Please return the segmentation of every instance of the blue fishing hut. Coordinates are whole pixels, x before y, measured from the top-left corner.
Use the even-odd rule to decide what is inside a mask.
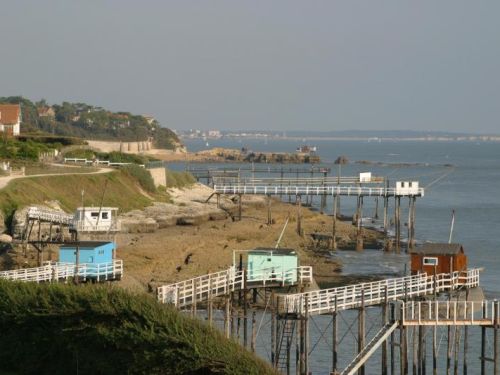
[[[114,242],[90,241],[80,241],[82,242],[60,245],[59,260],[60,263],[76,263],[76,258],[77,246],[79,250],[79,264],[90,264],[94,265],[108,263],[112,263],[114,256],[114,252],[116,247]]]
[[[297,283],[297,269],[299,264],[298,260],[298,256],[294,249],[259,248],[247,252],[247,282],[267,280],[275,278],[291,284]]]

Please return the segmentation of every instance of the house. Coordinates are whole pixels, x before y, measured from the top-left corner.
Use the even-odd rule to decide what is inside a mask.
[[[254,282],[276,278],[278,280],[293,284],[297,283],[298,254],[292,249],[259,248],[247,252],[247,282]]]
[[[120,230],[120,224],[118,220],[118,208],[112,207],[80,207],[76,209],[71,230],[81,233],[91,232],[96,233],[103,233],[116,232]]]
[[[19,104],[0,104],[0,132],[6,133],[7,135],[16,136],[20,134],[21,109]]]
[[[396,190],[395,188],[396,195],[419,195],[421,192],[419,188],[419,182],[417,181],[397,181],[396,184]]]
[[[111,242],[95,241],[82,241],[78,242],[61,245],[59,255],[59,263],[67,263],[76,264],[76,252],[78,246],[79,258],[78,264],[97,264],[110,263],[114,260],[115,243]]]
[[[460,244],[436,243],[428,243],[430,244],[425,244],[411,253],[411,274],[426,273],[429,275],[444,273],[450,273],[456,271],[467,271],[467,257],[464,252],[464,247]]]
[[[46,117],[51,119],[55,118],[55,112],[53,108],[49,106],[44,106],[46,107],[41,107],[37,108],[38,113],[39,117]]]
[[[78,274],[85,279],[97,279],[97,281],[104,280],[116,279],[121,277],[121,261],[115,261],[115,256],[116,246],[114,242],[92,241],[82,241],[78,242],[65,244],[60,246],[59,255],[59,260],[58,264],[76,264],[78,252],[78,260],[79,270]]]

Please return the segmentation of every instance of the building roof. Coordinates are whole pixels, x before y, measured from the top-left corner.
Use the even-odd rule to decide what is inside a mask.
[[[455,255],[463,251],[463,245],[456,243],[452,244],[444,243],[427,243],[412,252],[416,254],[427,255]]]
[[[17,124],[20,120],[20,108],[19,104],[0,104],[0,124],[7,125],[12,125]]]
[[[82,248],[95,248],[100,247],[113,242],[109,241],[81,241],[79,242],[73,242],[61,245],[59,249],[64,249],[68,248],[72,249],[78,246]]]
[[[38,111],[39,116],[53,116],[55,113],[51,106],[47,106],[45,107],[41,107],[37,108],[37,113]]]
[[[293,249],[277,248],[279,249],[273,248],[259,247],[249,251],[249,253],[259,253],[272,252],[274,256],[275,255],[296,255],[296,251]]]

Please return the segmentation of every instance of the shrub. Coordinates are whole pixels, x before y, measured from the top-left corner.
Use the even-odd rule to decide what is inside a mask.
[[[132,164],[122,168],[123,171],[135,179],[144,190],[151,193],[156,193],[156,188],[152,177],[148,170],[144,168],[137,165]]]

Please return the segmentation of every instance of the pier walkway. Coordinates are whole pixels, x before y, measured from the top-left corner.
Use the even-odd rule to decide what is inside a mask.
[[[312,267],[306,266],[302,266],[289,269],[282,272],[278,272],[271,269],[264,269],[252,272],[250,281],[247,279],[248,273],[244,270],[240,271],[233,267],[223,271],[208,274],[187,280],[172,284],[161,286],[157,288],[157,296],[159,301],[163,303],[170,303],[179,308],[185,307],[200,302],[206,301],[212,298],[228,294],[234,291],[256,288],[292,286],[302,284],[308,284],[312,282]]]
[[[460,288],[471,288],[479,286],[479,275],[480,269],[473,269],[466,271],[441,274],[430,276],[424,273],[405,277],[389,279],[373,282],[350,285],[342,287],[312,291],[304,293],[277,295],[279,313],[286,315],[301,315],[307,313],[311,315],[327,314],[337,311],[371,305],[375,305],[399,299],[436,294],[445,291],[451,291]]]
[[[43,266],[39,267],[21,269],[5,271],[0,272],[0,278],[14,281],[35,282],[47,282],[68,281],[68,279],[78,276],[81,281],[90,280],[102,281],[119,279],[123,274],[123,260],[116,259],[108,263],[98,263],[100,264],[83,263],[76,266],[75,264],[55,262],[46,262]]]
[[[230,194],[261,195],[285,195],[308,196],[351,196],[364,197],[368,196],[379,197],[424,197],[424,188],[403,189],[380,187],[350,186],[344,186],[320,184],[314,185],[283,185],[278,183],[276,184],[265,184],[261,185],[249,184],[228,184],[220,185],[214,184],[213,189],[216,194]]]

